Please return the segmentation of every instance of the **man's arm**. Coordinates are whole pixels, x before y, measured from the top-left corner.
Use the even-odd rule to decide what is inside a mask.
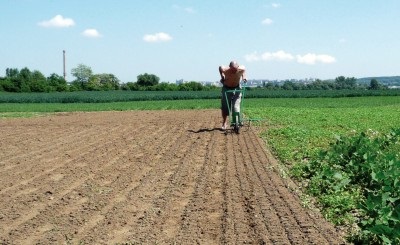
[[[245,67],[244,69],[243,67],[242,80],[245,82],[247,82],[246,73]]]
[[[224,71],[222,66],[219,66],[219,71],[221,78],[220,82],[223,83],[225,79],[223,72]]]

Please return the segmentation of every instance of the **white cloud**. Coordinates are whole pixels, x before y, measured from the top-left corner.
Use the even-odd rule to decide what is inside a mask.
[[[56,16],[49,20],[40,22],[37,24],[43,27],[54,27],[58,28],[69,27],[76,25],[75,24],[74,20],[70,18],[65,18],[61,15],[56,15]]]
[[[168,34],[163,32],[159,32],[159,33],[152,34],[148,34],[143,37],[143,40],[147,42],[163,42],[172,40],[172,37]]]
[[[262,55],[263,59],[263,60],[274,59],[272,60],[286,61],[290,61],[294,59],[294,57],[293,55],[282,50],[279,50],[279,51],[272,53],[265,53]]]
[[[272,53],[270,52],[266,52],[262,54],[258,57],[257,58],[253,57],[253,60],[263,60],[268,61],[272,60],[285,61],[290,61],[294,59],[294,56],[291,54],[284,52],[286,51],[280,50]]]
[[[333,57],[329,55],[321,54],[319,55],[311,53],[307,53],[309,54],[303,55],[304,56],[298,55],[296,56],[297,60],[297,62],[303,64],[307,64],[312,65],[318,62],[321,63],[332,63],[336,62],[336,59]]]
[[[259,55],[255,52],[253,52],[253,53],[245,55],[245,60],[249,62],[258,61],[261,59]]]
[[[96,38],[101,37],[101,34],[95,29],[87,29],[83,31],[82,34],[83,36],[92,38]]]
[[[280,50],[276,52],[271,54],[271,57],[275,60],[286,61],[290,61],[294,59],[293,55],[282,50]],[[265,53],[262,55],[264,56],[267,54]],[[267,56],[268,58],[268,55]]]
[[[332,56],[324,54],[317,54],[309,53],[305,55],[294,55],[290,53],[280,50],[278,51],[274,52],[266,52],[259,55],[257,52],[253,52],[253,53],[245,55],[244,57],[247,62],[268,61],[284,61],[288,62],[295,61],[301,64],[304,64],[313,65],[317,63],[325,63],[327,64],[336,62],[336,59]]]
[[[267,18],[263,20],[262,23],[264,25],[271,25],[273,22],[273,20],[269,18]]]
[[[281,5],[278,3],[273,3],[270,5],[274,8],[279,8]]]
[[[266,52],[259,55],[255,52],[251,53],[252,54],[245,55],[245,60],[249,62],[258,61],[262,60],[265,61],[271,61],[275,60],[280,61],[291,61],[295,59],[293,55],[282,50],[280,50],[276,52]]]

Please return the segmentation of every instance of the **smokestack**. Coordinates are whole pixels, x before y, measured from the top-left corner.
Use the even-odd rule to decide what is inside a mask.
[[[63,50],[63,72],[64,80],[66,80],[66,65],[65,62],[66,64],[65,59],[65,50]]]

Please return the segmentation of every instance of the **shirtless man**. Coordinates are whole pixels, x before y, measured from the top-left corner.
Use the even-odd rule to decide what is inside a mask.
[[[221,100],[222,121],[222,130],[225,130],[227,127],[227,119],[229,112],[227,101],[229,102],[232,100],[233,113],[240,112],[241,92],[235,93],[227,93],[227,100],[225,97],[225,91],[229,90],[240,89],[240,84],[241,78],[245,82],[247,82],[245,70],[245,66],[241,66],[235,61],[230,61],[229,67],[219,66],[219,71],[221,78],[221,83],[223,84]]]

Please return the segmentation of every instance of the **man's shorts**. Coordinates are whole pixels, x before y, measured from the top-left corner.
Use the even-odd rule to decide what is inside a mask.
[[[230,88],[225,86],[224,85],[222,89],[221,104],[221,109],[225,115],[229,115],[229,109],[232,110],[233,108],[233,112],[240,112],[240,108],[241,98],[242,97],[241,92],[228,92],[226,93],[227,90],[241,89],[239,86],[235,88]],[[229,106],[229,108],[227,102],[230,103]]]

